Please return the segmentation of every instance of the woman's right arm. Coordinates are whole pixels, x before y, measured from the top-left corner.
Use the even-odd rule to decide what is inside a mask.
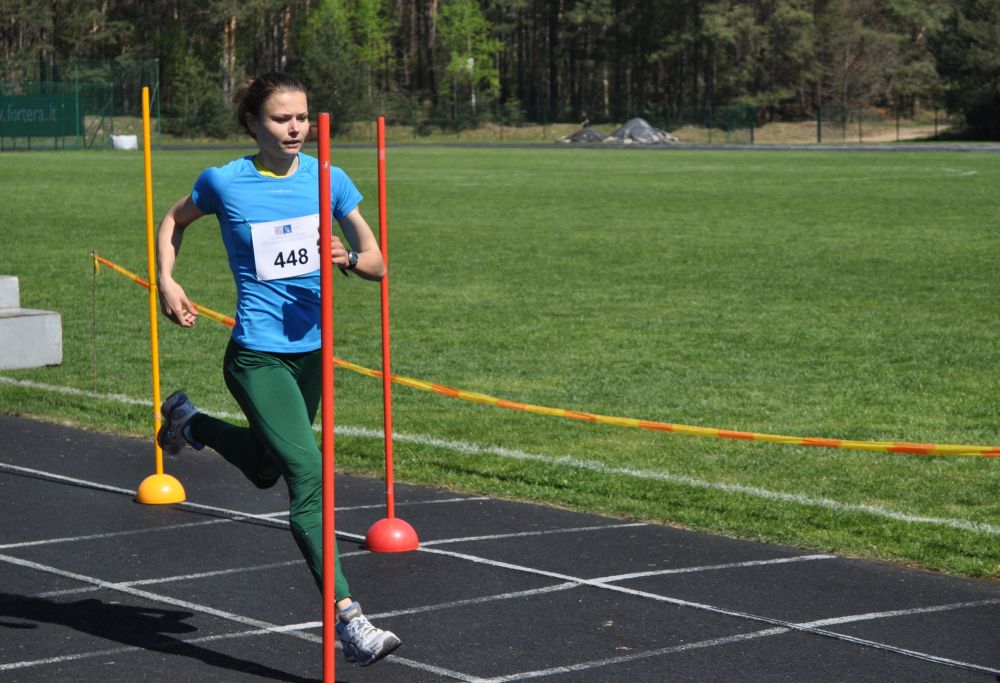
[[[157,277],[159,298],[163,315],[183,327],[191,327],[195,324],[198,313],[182,288],[172,277],[172,271],[182,243],[184,230],[194,221],[205,214],[194,203],[191,195],[187,195],[172,206],[165,215],[159,226],[157,237]]]

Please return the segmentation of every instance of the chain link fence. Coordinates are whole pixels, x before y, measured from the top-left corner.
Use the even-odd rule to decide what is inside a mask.
[[[111,146],[112,136],[142,136],[142,87],[150,88],[151,133],[155,143],[159,143],[159,60],[127,61],[97,61],[33,62],[0,60],[0,151],[23,149],[104,148]]]
[[[745,105],[725,105],[696,110],[668,110],[659,118],[651,117],[650,122],[677,136],[682,143],[701,144],[872,144],[937,139],[953,127],[962,124],[938,108],[912,109],[825,106],[806,112],[778,115],[766,109]]]

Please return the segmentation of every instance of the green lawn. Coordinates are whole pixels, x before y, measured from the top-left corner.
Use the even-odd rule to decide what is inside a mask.
[[[390,147],[388,156],[394,372],[521,402],[619,416],[793,436],[1000,445],[1000,304],[1000,155],[978,153],[587,150],[554,146],[535,148]],[[1000,578],[1000,460],[892,455],[680,436],[589,424],[486,407],[397,386],[394,392],[397,478],[576,508],[979,576]],[[64,363],[58,367],[0,373],[0,412],[41,416],[106,431],[143,435],[151,430],[150,410],[121,402],[117,396],[148,400],[151,395],[147,292],[106,269],[92,277],[91,250],[145,276],[147,271],[141,154],[117,152],[48,152],[0,156],[1,273],[19,275],[23,306],[57,310],[63,315]],[[159,318],[163,393],[183,385],[203,410],[237,412],[221,380],[220,365],[228,330],[206,319],[186,332]],[[342,370],[337,373],[338,466],[358,472],[381,472],[382,442],[363,432],[381,429],[381,382]],[[231,315],[233,287],[214,219],[205,218],[190,229],[175,274],[196,301]],[[355,279],[336,278],[336,354],[369,367],[380,367],[378,286]],[[238,151],[156,152],[153,161],[156,220],[207,165],[223,163]],[[334,163],[345,168],[368,198],[361,209],[377,225],[374,149],[333,149]],[[97,396],[59,393],[36,384],[75,388]]]

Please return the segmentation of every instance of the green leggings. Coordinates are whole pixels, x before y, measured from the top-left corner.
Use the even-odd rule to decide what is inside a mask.
[[[242,409],[249,423],[249,428],[239,427],[201,413],[191,419],[191,438],[212,448],[237,467],[257,488],[270,488],[284,475],[290,498],[290,525],[293,536],[322,592],[323,554],[322,531],[322,472],[321,455],[312,426],[320,402],[322,387],[320,351],[296,354],[282,354],[252,351],[230,340],[223,363],[224,378],[231,393]],[[336,579],[335,598],[339,601],[350,596],[349,586],[341,570],[339,555],[334,538]]]

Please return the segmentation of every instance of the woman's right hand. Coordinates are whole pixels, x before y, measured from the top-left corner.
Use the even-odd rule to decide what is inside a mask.
[[[166,279],[159,282],[158,292],[162,311],[165,316],[178,325],[188,328],[193,327],[197,319],[198,312],[195,306],[188,298],[183,288],[176,282],[171,279]]]

